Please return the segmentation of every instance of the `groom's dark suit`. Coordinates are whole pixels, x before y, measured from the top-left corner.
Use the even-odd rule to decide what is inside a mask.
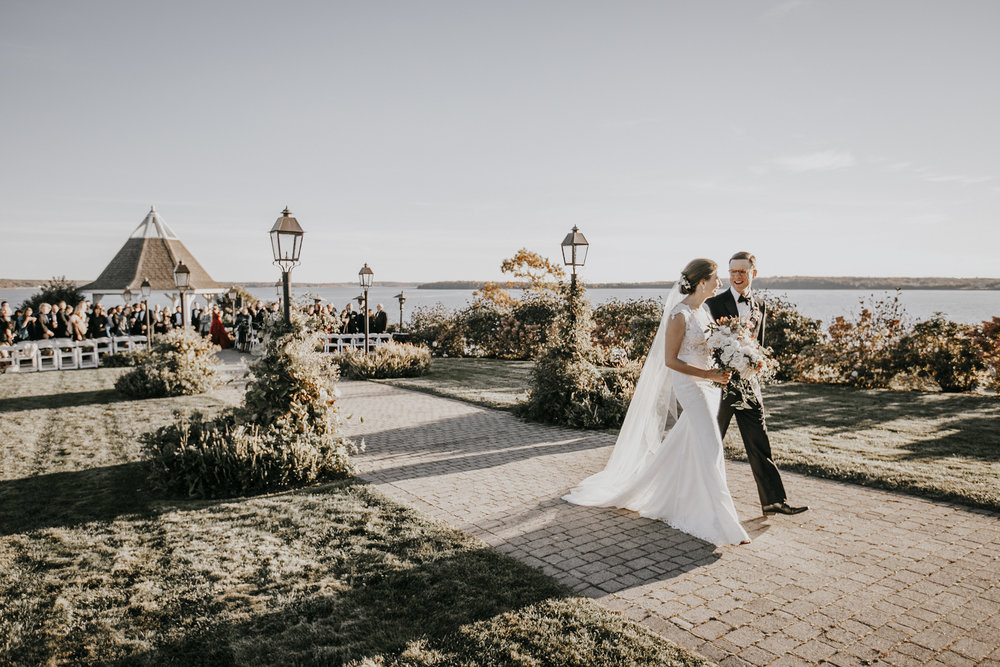
[[[721,402],[718,417],[720,432],[724,438],[734,413],[757,486],[761,505],[766,506],[786,501],[786,495],[778,470],[771,457],[771,449],[766,427],[762,404],[756,400],[746,401],[750,408],[737,410],[733,407],[741,402],[742,396],[739,389],[731,384]],[[731,288],[705,300],[714,321],[722,317],[739,317],[739,310]],[[761,300],[751,295],[750,303],[753,332],[759,343],[763,346],[766,314],[766,306]]]

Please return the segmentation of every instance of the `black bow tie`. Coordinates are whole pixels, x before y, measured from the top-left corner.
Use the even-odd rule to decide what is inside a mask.
[[[741,294],[738,299],[738,303],[747,303],[748,305],[751,303],[747,296]]]

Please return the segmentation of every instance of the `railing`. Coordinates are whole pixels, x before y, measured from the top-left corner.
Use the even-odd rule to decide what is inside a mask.
[[[34,341],[25,341],[10,345],[0,345],[0,371],[23,372],[33,372],[87,368],[97,368],[100,364],[100,356],[125,352],[146,344],[146,336],[123,336],[121,337],[107,337],[77,341],[66,338],[58,338]]]

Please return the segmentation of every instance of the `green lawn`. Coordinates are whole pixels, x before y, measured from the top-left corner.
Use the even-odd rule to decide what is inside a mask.
[[[0,664],[251,665],[328,664],[486,665],[701,664],[701,660],[661,640],[649,631],[570,592],[542,574],[489,549],[475,539],[432,522],[357,482],[342,482],[266,496],[218,501],[182,501],[157,498],[147,491],[137,436],[171,420],[174,409],[198,408],[209,413],[238,398],[230,389],[198,397],[125,401],[110,388],[120,368],[0,376],[0,576]]]
[[[1000,396],[853,389],[839,386],[786,383],[765,388],[765,402],[774,458],[781,468],[992,509],[1000,511]],[[395,385],[432,392],[494,407],[509,408],[526,395],[531,362],[444,358],[435,360],[430,374],[418,379],[384,381]],[[746,458],[734,419],[724,444],[729,458]]]

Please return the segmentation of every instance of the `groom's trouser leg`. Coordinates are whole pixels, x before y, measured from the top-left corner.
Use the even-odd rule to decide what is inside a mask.
[[[757,407],[741,410],[735,410],[731,402],[724,399],[721,403],[718,421],[721,433],[724,437],[731,419],[735,416],[757,487],[761,505],[764,506],[785,501],[786,495],[779,472],[771,457],[771,449],[762,408]]]

